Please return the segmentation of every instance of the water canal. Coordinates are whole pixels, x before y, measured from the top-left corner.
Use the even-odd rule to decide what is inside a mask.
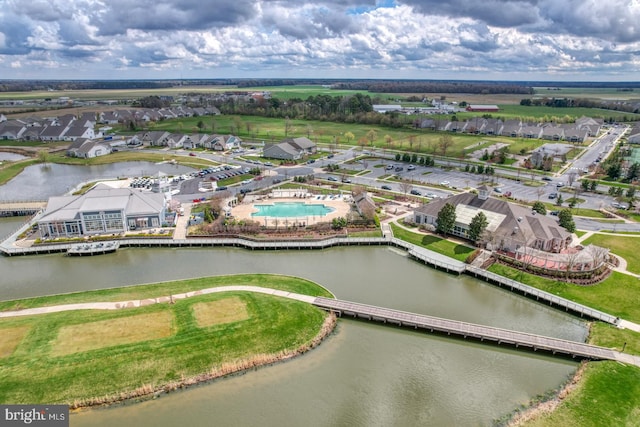
[[[419,333],[351,320],[342,320],[334,334],[318,348],[295,360],[161,397],[157,400],[76,414],[71,419],[72,426],[211,425],[227,426],[248,425],[372,426],[381,425],[486,425],[537,395],[559,386],[578,366],[572,361]],[[465,276],[459,277],[430,269],[388,248],[337,248],[320,251],[255,252],[238,249],[132,249],[101,257],[69,258],[59,254],[29,257],[0,257],[0,298],[7,299],[210,275],[256,272],[287,274],[304,277],[324,285],[343,299],[574,340],[584,340],[587,332],[584,324],[577,319]],[[5,234],[17,226],[14,219],[0,220],[0,234]]]

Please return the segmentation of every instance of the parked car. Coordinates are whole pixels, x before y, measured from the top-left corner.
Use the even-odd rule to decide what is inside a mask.
[[[390,164],[386,166],[385,169],[388,170],[392,170],[394,169],[394,165]]]
[[[344,183],[350,183],[352,182],[351,179],[347,178],[346,178],[341,181]]]
[[[192,152],[191,153],[190,151],[189,156],[196,156],[196,154]]]
[[[391,187],[387,185],[383,185],[382,184],[381,189],[386,190],[391,190]]]
[[[502,189],[499,187],[495,187],[494,190],[497,193],[502,193]]]
[[[541,178],[543,179],[541,180],[546,181],[552,181],[552,178],[545,176]]]
[[[335,177],[331,176],[326,179],[333,182],[335,182],[338,180]]]
[[[428,198],[437,198],[438,196],[436,194],[432,193],[427,193],[426,196]]]
[[[557,184],[556,182],[556,187],[557,187],[559,188],[564,186],[564,183],[560,182],[558,182]]]
[[[407,169],[407,170],[412,171],[410,170],[415,170],[416,168],[416,166],[414,165],[409,165]]]
[[[548,197],[550,199],[555,199],[557,197],[557,193],[550,193]]]
[[[329,159],[334,157],[334,154],[330,154],[326,157],[328,158],[329,158]]]
[[[560,211],[550,211],[549,214],[554,216],[558,216],[559,212]]]
[[[442,181],[440,184],[440,185],[445,186],[449,186],[450,184],[450,182],[448,181]]]
[[[412,189],[410,192],[410,194],[420,196],[422,195],[421,192],[415,189]]]
[[[396,173],[397,172],[399,172],[403,171],[404,168],[399,166],[395,168]]]

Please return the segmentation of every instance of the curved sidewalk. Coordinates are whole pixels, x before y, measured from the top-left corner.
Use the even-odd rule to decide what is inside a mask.
[[[254,286],[226,286],[210,288],[178,294],[146,299],[115,302],[100,302],[69,304],[41,307],[12,311],[8,311],[0,312],[0,318],[4,318],[33,315],[78,310],[115,310],[129,308],[141,307],[153,304],[164,303],[169,303],[173,301],[206,294],[233,291],[244,291],[260,293],[283,297],[309,303],[313,303],[316,297],[279,290]]]

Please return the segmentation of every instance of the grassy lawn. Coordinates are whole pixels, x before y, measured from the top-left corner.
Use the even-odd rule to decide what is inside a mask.
[[[542,414],[538,419],[524,424],[528,427],[553,427],[560,426],[603,427],[636,426],[640,425],[640,369],[630,366],[623,365],[615,362],[590,362],[586,367],[578,388],[571,393],[567,397],[554,412]]]
[[[391,226],[395,237],[450,257],[462,261],[466,259],[470,253],[474,251],[474,248],[444,239],[431,234],[422,234],[409,231],[391,222]]]
[[[158,304],[113,311],[86,310],[4,319],[0,320],[0,344],[8,334],[12,346],[0,345],[4,355],[0,368],[0,403],[61,403],[70,404],[91,399],[150,390],[229,367],[240,366],[240,361],[252,360],[259,361],[283,352],[293,352],[309,344],[319,331],[326,316],[324,312],[308,304],[267,295],[242,292],[231,292],[197,296],[170,304]],[[308,281],[291,277],[264,275],[241,275],[209,278],[32,299],[31,304],[40,304],[115,298],[120,299],[129,296],[159,296],[184,291],[195,286],[199,288],[219,284],[256,284],[316,295],[328,295],[327,291]],[[57,342],[68,343],[78,338],[82,341],[69,351],[60,352]],[[230,312],[239,307],[244,310],[239,317]]]
[[[627,267],[629,271],[640,274],[640,263],[636,262],[638,255],[637,251],[640,249],[640,238],[632,236],[627,237],[621,236],[615,236],[615,237],[602,234],[594,234],[583,242],[583,245],[593,244],[599,246],[609,248],[614,253],[622,257],[627,261],[628,265]],[[638,288],[640,294],[640,284]]]
[[[260,286],[310,295],[332,297],[330,293],[312,282],[289,276],[254,274],[250,275],[242,274],[230,276],[218,276],[189,279],[178,281],[131,286],[118,288],[40,297],[0,302],[0,311],[15,310],[27,308],[84,302],[95,302],[104,301],[111,302],[142,299],[180,293],[221,286],[237,285]]]
[[[26,167],[39,163],[39,159],[24,159],[16,162],[9,163],[0,167],[0,185],[3,185],[22,172]]]
[[[166,161],[175,161],[179,164],[196,168],[205,167],[210,167],[218,163],[216,163],[203,158],[179,155],[169,152],[165,154],[159,154],[147,152],[143,150],[134,151],[118,152],[103,156],[88,159],[68,157],[63,154],[51,154],[49,160],[53,163],[77,165],[94,165],[109,164],[118,162],[137,161],[159,162]]]
[[[594,308],[636,323],[640,323],[640,304],[638,304],[639,283],[637,278],[614,271],[607,279],[597,285],[589,286],[582,286],[553,280],[537,276],[500,264],[494,264],[488,270],[493,272],[559,296]]]

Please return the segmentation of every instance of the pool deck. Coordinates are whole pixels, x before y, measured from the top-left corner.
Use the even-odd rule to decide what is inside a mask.
[[[323,216],[309,216],[294,218],[287,218],[287,220],[303,221],[309,225],[321,222],[327,222],[331,221],[335,218],[344,217],[348,214],[351,208],[351,203],[345,201],[341,198],[330,199],[330,198],[317,199],[315,195],[304,199],[296,198],[264,198],[261,200],[252,200],[248,202],[244,202],[232,208],[231,214],[236,218],[241,219],[247,219],[264,222],[266,218],[268,218],[269,224],[276,219],[270,217],[252,217],[251,214],[258,211],[253,205],[258,204],[289,203],[302,202],[309,204],[322,204],[333,209],[333,211]],[[278,221],[285,221],[285,218],[279,218]]]

